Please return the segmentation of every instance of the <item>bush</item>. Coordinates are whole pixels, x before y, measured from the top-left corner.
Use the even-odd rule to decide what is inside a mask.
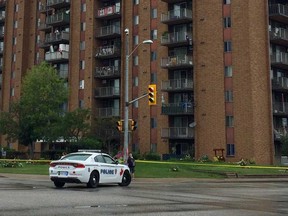
[[[145,160],[149,160],[160,161],[161,160],[161,156],[159,154],[150,152],[151,153],[147,153],[143,155]]]
[[[0,163],[0,167],[6,168],[10,168],[23,167],[23,164],[19,162],[11,161],[4,161]]]

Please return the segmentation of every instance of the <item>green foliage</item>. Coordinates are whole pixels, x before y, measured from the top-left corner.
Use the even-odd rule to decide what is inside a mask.
[[[77,142],[70,143],[68,150],[70,152],[76,152],[80,149],[97,149],[101,150],[102,148],[101,142],[94,137],[85,137],[83,138]]]
[[[281,141],[280,139],[282,146],[281,145],[282,155],[288,156],[288,136],[287,135],[285,136],[281,136]]]
[[[204,155],[199,159],[199,162],[205,163],[203,162],[211,162],[211,161],[208,156],[209,155]]]
[[[152,160],[156,161],[160,161],[161,160],[161,156],[159,154],[150,152],[149,153],[145,153],[143,156],[145,160],[151,160],[152,162]]]
[[[10,168],[23,167],[23,164],[19,162],[11,161],[2,161],[4,162],[0,162],[0,167],[6,168]]]

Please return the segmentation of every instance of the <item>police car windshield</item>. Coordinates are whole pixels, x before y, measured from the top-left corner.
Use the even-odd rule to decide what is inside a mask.
[[[72,154],[64,156],[61,160],[75,160],[84,161],[92,155],[93,154]]]

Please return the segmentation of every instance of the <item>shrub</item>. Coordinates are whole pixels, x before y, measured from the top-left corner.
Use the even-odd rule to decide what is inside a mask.
[[[143,155],[145,160],[152,160],[157,161],[161,160],[161,156],[159,154],[150,152],[151,153],[147,153]]]

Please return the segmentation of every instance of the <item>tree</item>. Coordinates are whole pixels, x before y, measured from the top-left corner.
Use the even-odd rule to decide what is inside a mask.
[[[10,112],[1,113],[0,118],[1,125],[0,130],[1,134],[6,134],[9,139],[17,139],[20,144],[30,147],[30,157],[33,158],[33,146],[36,141],[39,140],[51,141],[56,139],[60,136],[55,128],[61,121],[64,113],[63,104],[67,101],[68,91],[64,84],[63,80],[57,75],[57,71],[51,66],[43,61],[41,64],[33,67],[24,78],[22,88],[22,94],[19,100],[11,106]]]

